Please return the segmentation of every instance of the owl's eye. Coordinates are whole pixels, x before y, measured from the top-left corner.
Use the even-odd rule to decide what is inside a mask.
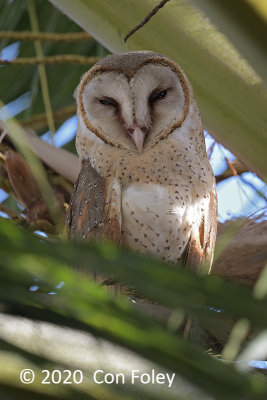
[[[167,93],[167,90],[161,90],[161,91],[155,94],[156,93],[152,93],[151,97],[150,95],[150,101],[152,102],[156,102],[154,101],[160,100],[166,97]]]
[[[99,99],[99,101],[98,99],[99,103],[106,106],[110,106],[117,107],[117,105],[118,105],[116,101],[112,99]]]

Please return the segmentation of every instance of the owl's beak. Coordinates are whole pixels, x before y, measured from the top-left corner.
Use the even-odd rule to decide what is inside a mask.
[[[144,142],[146,134],[144,130],[137,126],[133,127],[135,128],[129,130],[129,133],[140,155],[142,153],[143,147]]]

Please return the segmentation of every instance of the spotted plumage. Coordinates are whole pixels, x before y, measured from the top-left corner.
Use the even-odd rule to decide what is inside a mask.
[[[109,56],[99,62],[84,75],[76,91],[79,121],[76,144],[81,163],[81,172],[75,187],[69,208],[68,221],[73,238],[84,240],[99,238],[108,238],[120,245],[142,253],[149,253],[174,264],[181,259],[189,266],[196,268],[204,266],[208,272],[212,262],[216,234],[217,216],[216,190],[214,177],[206,154],[202,124],[190,84],[181,67],[165,57],[156,53],[143,51]]]

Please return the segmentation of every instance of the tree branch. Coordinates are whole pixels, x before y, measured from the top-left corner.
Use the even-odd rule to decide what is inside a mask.
[[[27,40],[31,41],[38,40],[44,41],[63,42],[78,41],[91,39],[93,37],[86,32],[61,33],[45,32],[18,31],[0,31],[0,40],[6,39],[9,40]]]
[[[25,128],[31,128],[35,130],[37,130],[43,128],[47,126],[46,116],[44,113],[40,113],[26,119],[19,119],[18,122]],[[77,109],[77,105],[72,105],[61,109],[54,112],[53,111],[53,115],[55,122],[61,122],[71,117],[76,114]]]
[[[237,281],[235,282],[251,285],[255,284],[261,273],[266,263],[267,257],[267,250],[266,246],[267,238],[267,220],[260,221],[256,219],[248,219],[241,228],[230,241],[217,260],[216,260],[212,270],[212,273],[227,279]],[[219,224],[218,229],[218,238],[228,228],[232,221],[228,221],[223,224]]]
[[[2,59],[0,59],[0,64],[21,65],[28,65],[49,64],[71,63],[85,65],[90,65],[94,64],[100,60],[100,57],[88,57],[80,55],[70,54],[62,54],[60,55],[51,56],[35,57],[20,57],[10,61]]]
[[[131,36],[138,30],[144,26],[151,18],[153,16],[159,11],[159,9],[163,7],[169,0],[162,0],[143,20],[141,23],[136,26],[125,36],[124,40],[125,44],[126,42],[130,36]]]
[[[219,183],[233,176],[241,175],[242,173],[249,172],[249,169],[243,164],[237,160],[234,160],[231,164],[231,168],[228,163],[228,167],[223,173],[216,176],[216,183]],[[234,173],[233,171],[233,167],[235,171]]]

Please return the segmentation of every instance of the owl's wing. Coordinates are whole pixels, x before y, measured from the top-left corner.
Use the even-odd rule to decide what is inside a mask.
[[[74,187],[70,202],[66,220],[71,234],[71,238],[79,241],[83,240],[88,241],[102,239],[110,240],[120,245],[121,235],[121,189],[119,184],[115,177],[102,178],[91,165],[90,161],[86,159],[82,161],[80,173]]]
[[[217,231],[217,201],[216,186],[214,182],[214,186],[210,196],[209,206],[206,213],[202,217],[200,225],[193,229],[189,240],[182,256],[182,260],[188,268],[196,269],[200,269],[206,274],[210,273],[212,263]]]

